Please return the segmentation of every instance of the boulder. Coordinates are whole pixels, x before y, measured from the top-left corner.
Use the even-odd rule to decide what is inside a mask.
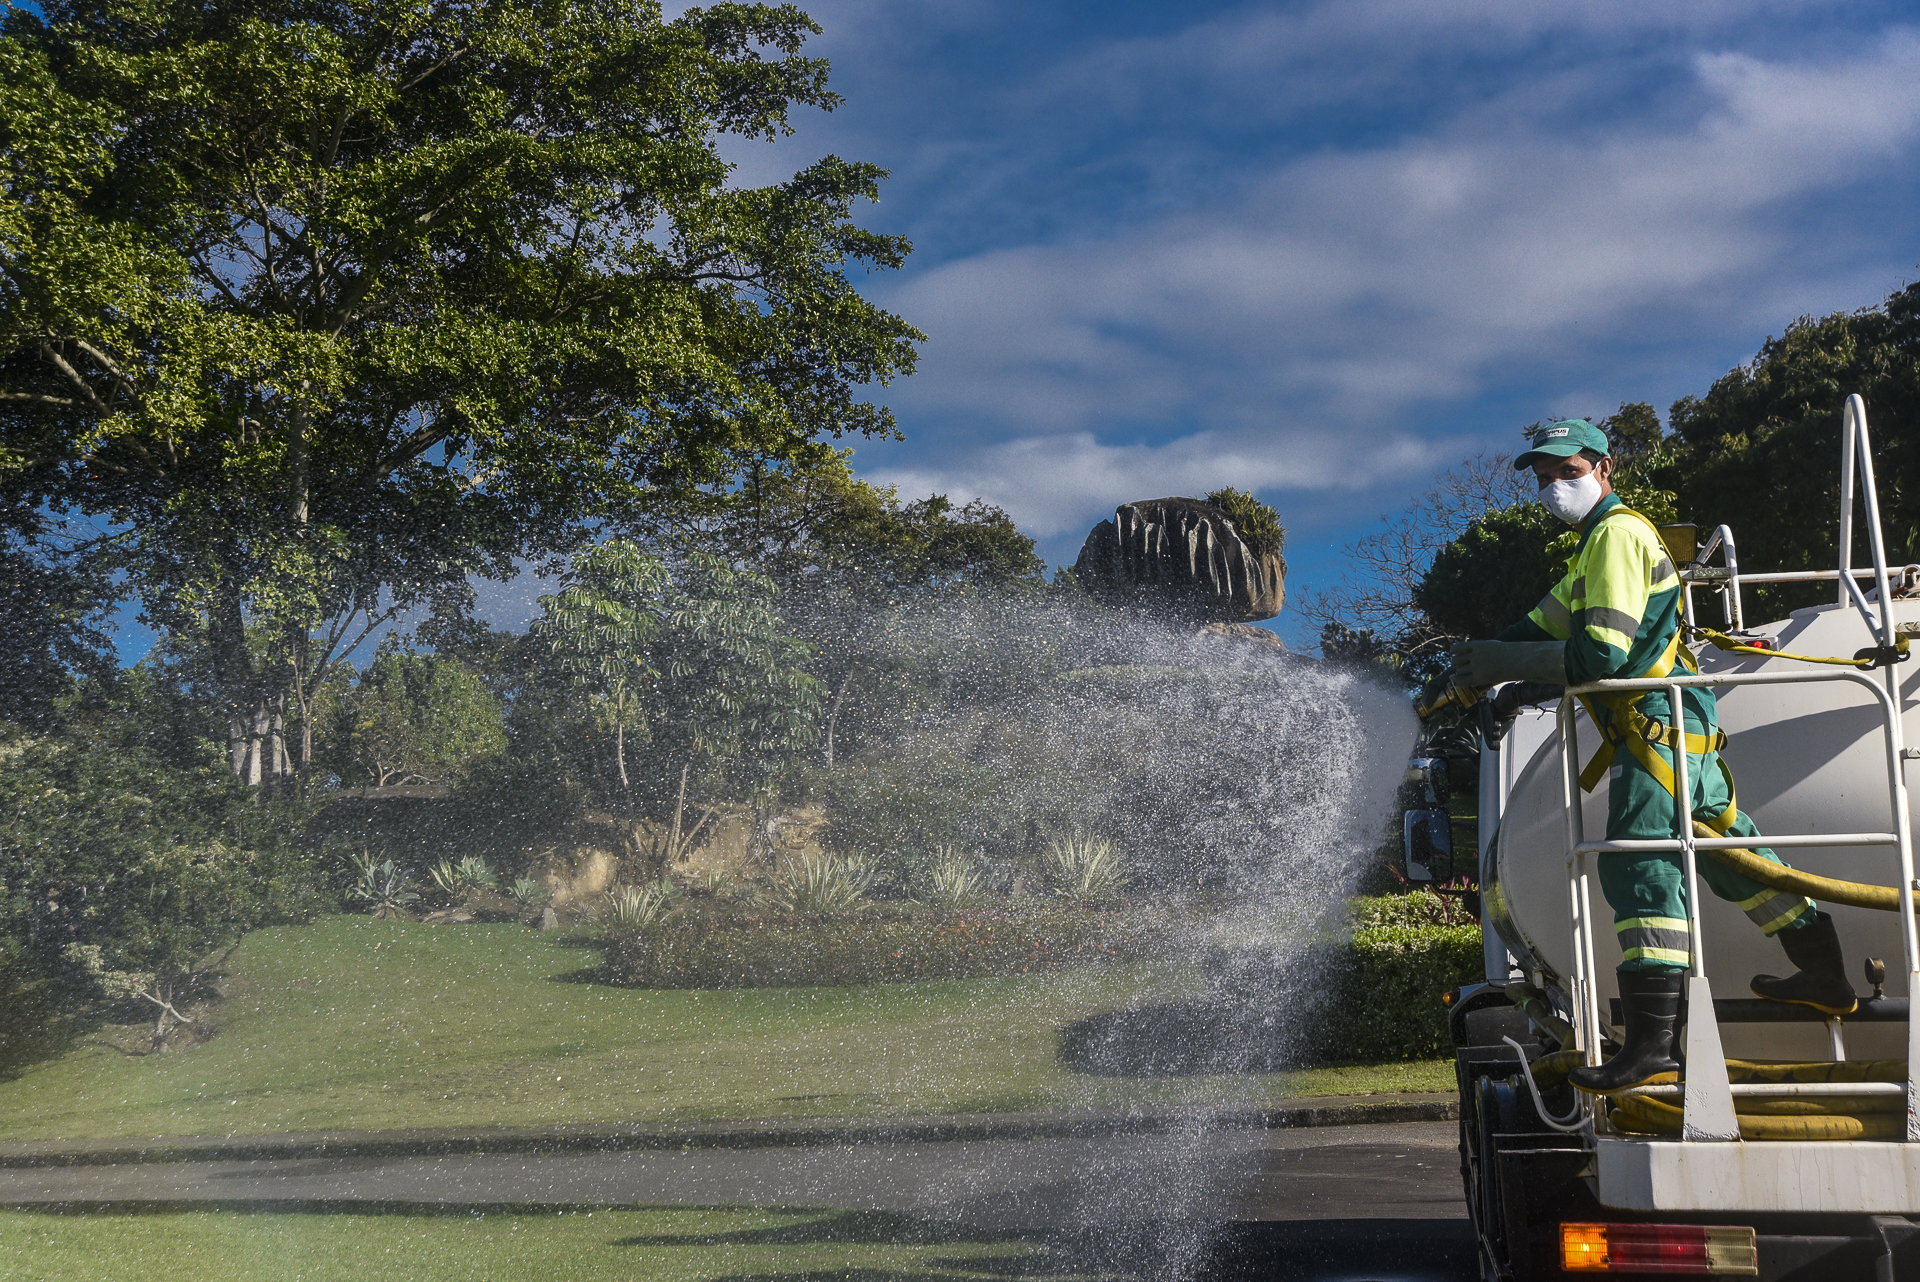
[[[1214,622],[1204,625],[1196,636],[1203,641],[1212,641],[1244,646],[1254,646],[1261,650],[1275,654],[1287,654],[1286,644],[1273,632],[1247,624]]]
[[[1249,546],[1222,509],[1202,499],[1173,497],[1120,504],[1112,520],[1099,522],[1090,533],[1074,566],[1077,579],[1089,592],[1116,603],[1133,604],[1196,623],[1244,623],[1276,617],[1283,607],[1285,562],[1278,550]]]

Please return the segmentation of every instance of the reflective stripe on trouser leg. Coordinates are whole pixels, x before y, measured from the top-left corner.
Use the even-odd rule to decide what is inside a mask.
[[[1667,973],[1686,969],[1691,962],[1683,868],[1678,854],[1665,852],[1610,852],[1597,855],[1596,864],[1602,893],[1615,914],[1615,926],[1623,954],[1621,971]]]
[[[1648,969],[1656,965],[1662,968],[1687,967],[1691,961],[1688,922],[1685,918],[1661,916],[1616,918],[1615,927],[1627,969]]]
[[[1783,930],[1811,925],[1817,914],[1814,902],[1800,894],[1768,888],[1709,857],[1703,857],[1698,860],[1702,876],[1717,895],[1734,902],[1765,934],[1771,936]],[[1746,813],[1736,811],[1734,821],[1726,826],[1726,836],[1760,838],[1757,826]],[[1754,848],[1755,852],[1775,863],[1782,863],[1770,849]],[[1724,795],[1725,787],[1717,766],[1713,772],[1720,786],[1714,790]],[[1728,800],[1723,795],[1718,801],[1723,814]]]

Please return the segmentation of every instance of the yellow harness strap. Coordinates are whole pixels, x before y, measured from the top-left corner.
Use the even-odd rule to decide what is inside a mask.
[[[1675,736],[1673,726],[1646,717],[1635,706],[1645,697],[1645,692],[1579,696],[1603,742],[1583,769],[1578,782],[1583,792],[1591,792],[1605,775],[1619,746],[1625,743],[1643,765],[1660,760],[1647,746],[1654,743],[1672,748]],[[1689,673],[1698,672],[1698,661],[1681,643],[1677,628],[1664,651],[1644,675],[1653,679],[1671,674],[1677,662]],[[1685,734],[1684,741],[1688,753],[1718,752],[1726,743],[1725,735],[1716,729],[1712,735]],[[1603,720],[1596,704],[1604,705],[1611,715]]]
[[[1722,651],[1755,655],[1767,658],[1780,658],[1822,664],[1851,667],[1864,670],[1874,668],[1876,660],[1869,658],[1852,658],[1810,656],[1769,649],[1764,649],[1740,642],[1737,638],[1710,629],[1695,627],[1693,631]],[[1903,662],[1910,649],[1910,639],[1904,635],[1897,635],[1894,648]]]

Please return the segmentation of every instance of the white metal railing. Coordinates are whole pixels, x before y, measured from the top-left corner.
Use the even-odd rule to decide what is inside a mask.
[[[1601,852],[1675,851],[1683,857],[1692,963],[1687,980],[1688,1017],[1682,1104],[1684,1141],[1736,1141],[1740,1137],[1706,967],[1700,920],[1697,851],[1759,845],[1781,848],[1893,846],[1909,1000],[1920,999],[1920,947],[1914,914],[1914,857],[1904,768],[1906,762],[1898,671],[1888,662],[1876,677],[1856,669],[1710,674],[1677,673],[1661,678],[1604,681],[1567,689],[1558,713],[1574,960],[1571,993],[1577,1045],[1592,1065],[1600,1062],[1601,1027],[1588,856]],[[1840,681],[1866,689],[1881,714],[1889,785],[1889,829],[1885,831],[1767,836],[1759,839],[1694,836],[1682,690],[1693,687],[1807,684]],[[1674,741],[1675,838],[1586,841],[1580,796],[1576,695],[1667,690]],[[1896,636],[1863,401],[1856,395],[1848,397],[1844,413],[1839,567],[1830,575],[1841,584],[1838,605],[1854,605],[1881,649],[1895,645]],[[1728,622],[1741,627],[1740,583],[1791,580],[1769,575],[1739,575],[1731,533],[1721,526],[1696,564],[1719,548],[1728,568]],[[1920,1143],[1920,1021],[1909,1020],[1906,1140]],[[1856,471],[1867,508],[1866,526],[1873,564],[1869,571],[1855,571],[1850,564]],[[1861,592],[1855,577],[1873,578],[1877,611]],[[1592,1117],[1593,1102],[1582,1095],[1580,1106]],[[1795,572],[1795,577],[1815,577],[1826,572]],[[1880,1094],[1888,1085],[1854,1094]]]

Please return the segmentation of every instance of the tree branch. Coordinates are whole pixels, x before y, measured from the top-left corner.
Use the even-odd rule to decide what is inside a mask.
[[[104,414],[109,412],[109,408],[74,367],[47,342],[43,339],[38,345],[41,355],[65,376],[82,394],[88,404],[98,412]]]

